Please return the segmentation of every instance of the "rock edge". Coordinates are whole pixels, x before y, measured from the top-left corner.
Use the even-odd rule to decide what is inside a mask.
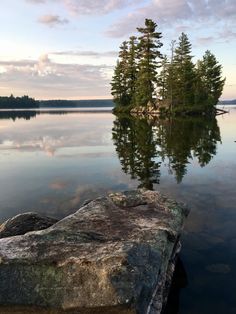
[[[97,313],[98,309],[104,309],[103,313],[109,313],[110,310],[120,308],[119,313],[157,314],[161,312],[166,301],[170,282],[174,267],[176,255],[179,249],[179,238],[183,225],[184,220],[188,213],[187,209],[157,192],[141,190],[110,194],[106,197],[96,199],[81,208],[76,212],[44,230],[30,232],[24,235],[5,238],[0,240],[0,305],[7,305],[38,306],[68,310],[80,309],[80,313]]]

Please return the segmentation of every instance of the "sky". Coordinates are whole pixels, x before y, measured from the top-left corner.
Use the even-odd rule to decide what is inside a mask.
[[[199,60],[207,49],[211,50],[223,67],[223,75],[227,79],[221,99],[236,99],[236,0],[230,0],[1,0],[0,24],[0,96],[6,96],[12,94],[19,96],[26,94],[38,99],[100,99],[111,98],[110,91],[110,82],[117,57],[120,44],[130,36],[137,34],[136,27],[143,26],[145,18],[152,18],[158,25],[158,30],[162,32],[162,37],[163,46],[161,52],[170,56],[170,41],[177,40],[181,32],[186,32],[192,44],[193,61]]]

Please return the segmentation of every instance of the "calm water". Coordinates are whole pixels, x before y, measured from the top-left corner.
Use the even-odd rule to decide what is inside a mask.
[[[186,203],[191,207],[191,213],[186,224],[182,239],[183,246],[180,265],[173,288],[174,292],[167,313],[206,314],[236,314],[236,191],[236,107],[230,107],[230,113],[212,120],[202,119],[182,119],[167,121],[159,121],[131,120],[126,118],[118,119],[110,113],[104,112],[97,113],[71,112],[61,114],[57,112],[40,114],[35,112],[0,112],[0,167],[1,171],[0,182],[0,222],[21,212],[33,211],[60,218],[75,211],[87,199],[102,195],[108,192],[135,188],[141,186],[160,190],[170,196]]]

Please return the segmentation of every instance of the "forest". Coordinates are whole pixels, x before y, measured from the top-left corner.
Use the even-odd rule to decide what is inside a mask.
[[[12,95],[9,97],[0,97],[0,109],[19,109],[23,108],[26,109],[35,108],[39,108],[39,102],[34,99],[29,97],[30,96],[15,97]]]
[[[215,55],[207,49],[201,60],[193,63],[192,46],[186,34],[182,33],[177,41],[173,40],[171,43],[171,56],[163,55],[161,51],[163,44],[161,41],[162,33],[157,31],[157,24],[150,19],[145,19],[145,27],[137,28],[139,36],[132,36],[121,44],[118,58],[111,84],[111,90],[116,106],[113,112],[129,112],[137,108],[142,110],[151,106],[152,110],[158,110],[162,112],[181,113],[211,113],[215,111],[215,107],[222,93],[225,82],[225,78],[222,77],[222,67],[217,60]]]

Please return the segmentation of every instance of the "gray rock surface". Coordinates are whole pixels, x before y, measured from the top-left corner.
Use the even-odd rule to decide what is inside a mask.
[[[57,222],[58,220],[48,217],[39,215],[39,214],[32,212],[28,212],[26,213],[20,214],[12,218],[7,220],[7,221],[0,225],[0,238],[11,237],[11,236],[22,235],[28,232],[32,231],[36,231],[45,229],[51,226]]]
[[[90,202],[75,213],[65,218],[43,231],[31,232],[24,235],[0,239],[0,305],[38,306],[64,310],[78,309],[77,313],[139,313],[143,314],[160,313],[166,300],[168,288],[174,268],[175,255],[179,248],[179,236],[186,216],[188,212],[185,207],[180,205],[156,192],[143,190],[138,190],[121,193],[116,193]],[[7,306],[3,309],[7,313]]]

